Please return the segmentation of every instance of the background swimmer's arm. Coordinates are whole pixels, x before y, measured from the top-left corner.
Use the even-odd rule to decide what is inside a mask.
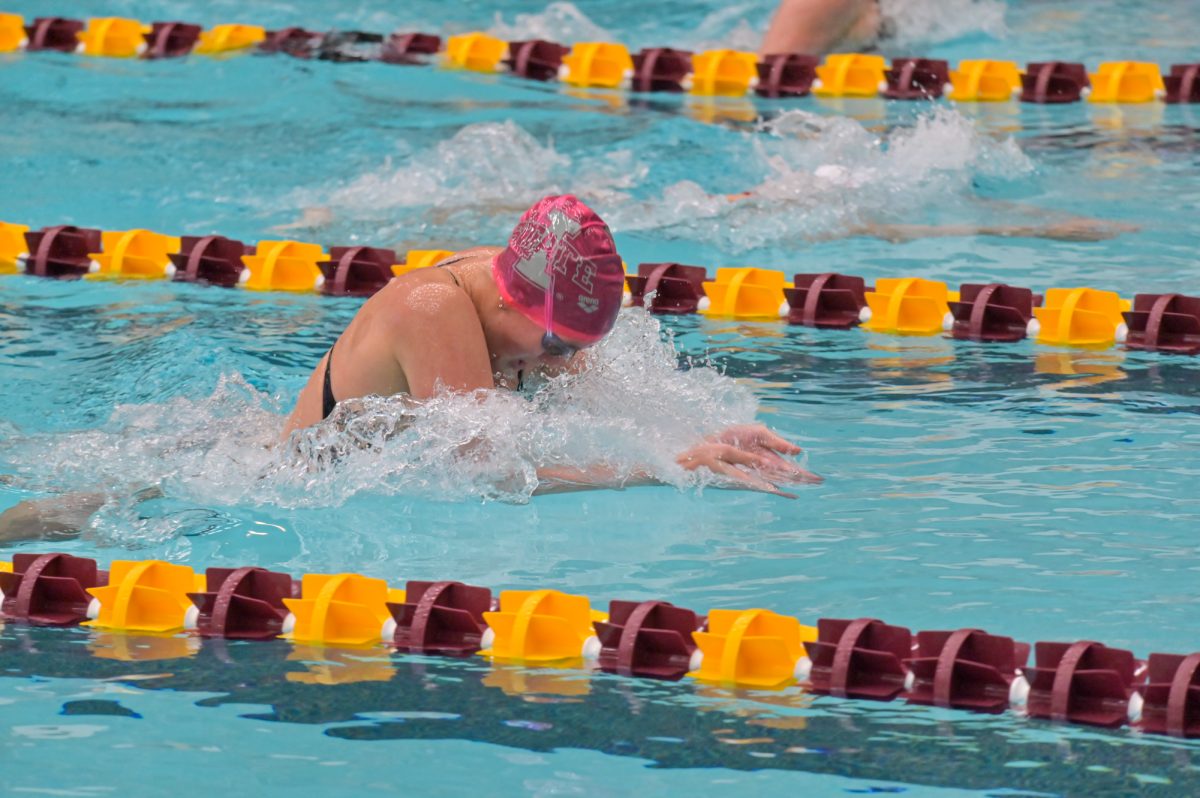
[[[77,536],[87,525],[89,518],[104,504],[105,495],[96,493],[75,493],[48,498],[23,501],[0,513],[0,544],[20,541],[42,539],[59,539]]]
[[[1039,238],[1064,241],[1091,242],[1113,239],[1122,233],[1138,231],[1138,226],[1127,223],[1083,217],[1071,217],[1053,222],[1008,225],[968,224],[936,225],[922,225],[870,223],[847,230],[847,237],[861,236],[878,238],[897,243],[924,238],[986,236],[1012,238]]]
[[[877,12],[875,0],[781,0],[764,38],[761,50],[762,55],[793,53],[816,55],[826,53],[860,27],[866,16]]]
[[[272,232],[283,233],[294,231],[303,231],[311,233],[322,231],[334,222],[334,215],[331,208],[320,206],[305,207],[300,217],[292,222],[273,226],[269,228]]]

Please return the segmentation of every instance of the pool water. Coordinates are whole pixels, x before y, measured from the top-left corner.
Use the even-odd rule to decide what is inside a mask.
[[[356,311],[359,300],[243,292],[157,282],[54,282],[7,275],[0,283],[0,507],[66,492],[100,492],[106,501],[79,540],[19,544],[18,551],[66,550],[101,560],[160,558],[202,567],[255,564],[296,574],[350,570],[390,580],[450,578],[497,588],[559,588],[593,600],[661,598],[695,609],[765,607],[802,618],[873,616],[917,630],[973,626],[1026,641],[1094,639],[1144,655],[1200,649],[1196,481],[1200,437],[1198,364],[1187,357],[894,337],[692,317],[664,321],[626,312],[591,375],[476,404],[447,399],[416,410],[415,424],[375,452],[326,457],[346,441],[324,429],[303,436],[304,462],[271,446],[309,370]],[[1197,111],[1186,106],[933,106],[872,101],[716,101],[592,92],[437,69],[315,63],[280,57],[127,62],[33,53],[0,57],[0,220],[321,242],[447,248],[502,241],[523,207],[549,191],[577,192],[611,221],[624,259],[892,276],[1150,292],[1195,292]],[[1143,735],[784,693],[740,691],[367,653],[122,637],[8,626],[0,630],[0,763],[13,794],[202,793],[321,794],[743,794],[751,790],[806,790],[815,794],[1196,795],[1197,746]],[[281,0],[248,11],[230,2],[82,2],[59,8],[13,0],[6,10],[390,30],[404,26],[445,33],[483,26],[510,37],[612,38],[634,45],[754,44],[773,3],[661,3],[652,15],[625,0],[587,4],[342,4]],[[1131,14],[1123,3],[892,2],[902,36],[885,53],[1019,59],[1188,61],[1197,9],[1181,6]],[[704,486],[673,467],[673,454],[703,433],[756,418],[796,440],[825,483],[789,500]],[[593,459],[649,465],[668,486],[529,499],[537,461]],[[870,225],[1076,225],[1075,216],[1138,227],[1103,242],[960,235],[898,242],[844,233]],[[401,412],[396,402],[372,401],[354,435]],[[456,445],[483,435],[495,446],[466,463]],[[732,204],[719,195],[750,188],[757,197]],[[132,497],[154,484],[164,496],[140,502]]]

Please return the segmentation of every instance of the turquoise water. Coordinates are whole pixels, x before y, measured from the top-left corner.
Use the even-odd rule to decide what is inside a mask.
[[[1192,358],[912,339],[692,318],[664,322],[673,351],[651,319],[629,312],[602,353],[600,374],[475,406],[437,402],[382,453],[305,466],[269,448],[308,371],[355,311],[358,301],[246,293],[160,283],[62,283],[0,276],[0,474],[0,507],[65,491],[101,491],[108,499],[82,538],[53,546],[103,560],[159,557],[196,566],[257,564],[297,573],[353,570],[389,579],[454,578],[495,587],[554,587],[606,600],[664,598],[695,609],[762,606],[804,618],[873,616],[917,629],[977,626],[1026,641],[1096,639],[1144,654],[1197,650],[1197,367]],[[445,71],[260,58],[140,63],[41,55],[1,57],[0,220],[268,239],[309,211],[310,226],[286,234],[323,243],[452,247],[502,240],[521,209],[546,191],[574,190],[610,219],[627,262],[658,260],[940,279],[1195,293],[1196,111],[1186,107],[928,107],[877,102],[711,103],[679,98],[632,98]],[[570,673],[496,672],[482,665],[292,650],[284,644],[203,647],[192,656],[148,642],[143,662],[113,661],[120,640],[7,626],[0,633],[3,771],[18,789],[157,795],[164,780],[187,774],[189,794],[248,775],[262,794],[388,793],[609,794],[802,789],[821,795],[897,789],[912,794],[1194,795],[1195,744],[906,707],[635,682]],[[753,43],[771,4],[663,4],[653,19],[616,0],[574,7],[357,3],[355,7],[285,0],[245,14],[234,3],[79,3],[59,11],[380,29],[410,25],[445,32],[483,25],[508,34],[580,39],[601,28],[628,44]],[[904,4],[905,20],[937,20],[925,42],[910,22],[911,51],[947,57],[1189,60],[1188,7],[1123,17],[1118,3]],[[702,431],[753,417],[781,430],[808,449],[808,466],[828,480],[792,501],[696,485],[670,469],[672,455]],[[864,223],[1029,225],[1071,214],[1135,224],[1140,230],[1098,243],[964,236],[900,242],[837,236]],[[526,500],[528,468],[541,457],[648,462],[673,486]],[[495,455],[467,465],[453,458],[454,443],[483,433],[496,442]],[[286,677],[330,672],[363,680],[329,686]],[[762,198],[733,205],[714,195],[750,188]],[[131,493],[158,484],[165,497],[137,504]],[[42,2],[13,2],[10,11],[49,13]],[[369,417],[395,415],[395,405],[372,403]],[[318,432],[311,446],[338,445]]]

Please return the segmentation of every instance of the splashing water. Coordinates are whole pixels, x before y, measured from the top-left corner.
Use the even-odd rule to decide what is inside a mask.
[[[1006,34],[1005,14],[1006,6],[999,0],[880,0],[881,11],[892,27],[892,39],[888,42],[898,46],[925,45],[949,41],[977,33],[1000,38]]]
[[[512,24],[506,23],[499,12],[495,13],[493,25],[488,31],[491,35],[510,41],[541,39],[568,43],[595,41],[611,41],[614,37],[613,33],[598,25],[588,18],[579,7],[569,2],[552,2],[541,13],[519,13]]]
[[[1011,138],[997,141],[981,134],[972,122],[954,109],[938,108],[920,117],[911,128],[897,129],[883,139],[850,118],[826,116],[803,111],[790,111],[765,124],[766,136],[747,134],[741,146],[748,144],[750,159],[757,159],[763,178],[750,197],[736,200],[711,193],[692,181],[682,181],[665,189],[662,200],[644,205],[619,207],[610,220],[615,230],[672,228],[688,230],[734,253],[770,244],[785,244],[840,235],[869,223],[895,219],[894,207],[902,208],[905,221],[924,210],[957,206],[971,196],[972,179],[984,176],[1006,181],[1030,174],[1034,166]]]
[[[425,222],[435,228],[486,231],[503,240],[511,228],[512,220],[542,196],[569,191],[592,200],[625,199],[621,191],[634,185],[646,175],[647,167],[636,161],[628,150],[615,150],[591,159],[574,159],[557,151],[551,141],[543,144],[517,124],[510,121],[499,123],[479,123],[465,126],[452,137],[409,157],[404,165],[397,168],[389,161],[377,172],[367,173],[331,193],[327,199],[335,214],[353,216],[359,226],[373,225],[385,235],[413,234],[412,224],[400,224],[385,212],[412,207],[432,207]]]
[[[527,501],[537,486],[538,466],[605,464],[624,474],[637,467],[681,488],[707,484],[704,478],[676,466],[674,456],[707,434],[753,420],[758,405],[748,390],[709,367],[680,368],[673,341],[649,314],[636,310],[624,312],[612,334],[592,350],[593,366],[581,374],[550,379],[527,396],[501,391],[484,391],[476,395],[443,395],[421,403],[398,397],[370,397],[342,403],[327,422],[295,433],[284,446],[276,443],[283,423],[278,402],[252,388],[238,376],[224,377],[211,397],[198,401],[179,398],[159,405],[119,406],[102,429],[9,437],[0,450],[0,458],[14,465],[19,484],[33,490],[106,492],[115,506],[128,510],[129,497],[148,486],[159,486],[168,498],[213,507],[268,504],[281,507],[337,506],[359,493],[418,496],[429,499]],[[183,514],[178,523],[195,525],[197,519]],[[220,525],[216,516],[199,520]]]
[[[425,151],[414,154],[405,166],[394,169],[388,160],[381,171],[364,174],[330,196],[332,205],[356,211],[422,205],[455,206],[464,203],[506,202],[514,194],[523,196],[543,185],[551,184],[571,163],[568,157],[560,154],[550,145],[543,145],[514,122],[469,124],[450,138]]]
[[[1011,138],[996,140],[980,133],[974,123],[954,109],[939,107],[917,118],[914,124],[881,137],[852,119],[791,110],[764,124],[761,132],[745,133],[731,142],[727,156],[748,175],[759,175],[751,197],[735,202],[690,180],[666,186],[660,198],[639,201],[632,196],[651,170],[625,149],[590,158],[571,159],[512,122],[469,124],[449,139],[409,157],[405,165],[361,176],[328,196],[335,213],[354,217],[356,225],[375,228],[380,236],[414,235],[413,221],[398,222],[391,213],[398,209],[423,209],[420,231],[472,230],[478,240],[504,240],[514,219],[542,195],[571,191],[602,208],[613,231],[681,230],[733,253],[773,244],[788,245],[842,234],[861,225],[893,218],[896,205],[909,216],[931,208],[958,206],[971,191],[972,180],[983,176],[1008,181],[1030,174],[1033,165]]]
[[[722,48],[757,51],[778,3],[774,0],[745,0],[733,3],[713,3],[700,21],[680,30],[664,29],[658,21],[636,22],[633,29],[611,31],[597,24],[576,5],[569,2],[551,2],[541,13],[517,13],[510,24],[498,12],[488,33],[507,40],[544,39],[570,44],[585,41],[621,41],[632,47],[665,45],[698,51]],[[889,25],[890,35],[884,45],[901,47],[938,44],[974,34],[1002,37],[1006,33],[1004,1],[1000,0],[880,0],[882,13]]]
[[[709,49],[736,49],[750,51],[758,51],[766,31],[772,9],[763,7],[762,3],[735,3],[723,6],[707,14],[694,30],[684,34],[684,39],[677,46],[701,51]]]

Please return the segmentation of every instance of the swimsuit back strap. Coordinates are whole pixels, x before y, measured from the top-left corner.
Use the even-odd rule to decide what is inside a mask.
[[[337,403],[336,399],[333,392],[331,382],[331,372],[333,348],[331,345],[327,358],[323,381],[323,408],[322,419],[327,418],[333,411]]]

